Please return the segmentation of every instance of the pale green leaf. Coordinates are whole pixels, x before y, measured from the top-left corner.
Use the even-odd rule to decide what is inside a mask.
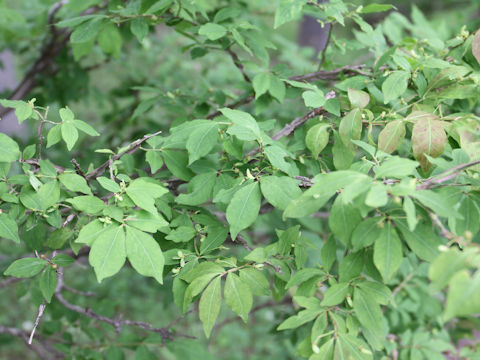
[[[98,282],[100,282],[105,278],[115,275],[120,270],[124,264],[126,259],[126,253],[125,234],[123,225],[109,227],[107,231],[103,232],[93,243],[89,255],[89,261],[95,271]]]

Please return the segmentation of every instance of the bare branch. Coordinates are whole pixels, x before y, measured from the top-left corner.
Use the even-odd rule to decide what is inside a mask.
[[[233,61],[235,66],[238,68],[242,75],[245,81],[250,82],[251,82],[251,80],[247,74],[246,75],[245,69],[238,56],[238,55],[229,48],[225,50],[231,57]]]
[[[24,280],[24,278],[19,278],[11,277],[4,280],[5,281],[0,282],[0,288],[3,288],[8,286],[12,284],[14,284],[20,281]]]
[[[367,73],[361,70],[367,67],[364,63],[360,65],[349,65],[339,68],[332,70],[323,70],[312,73],[297,76],[293,76],[288,79],[298,81],[303,81],[328,80],[334,80],[338,78],[339,74],[343,73],[350,75],[364,75],[368,76],[372,75]]]
[[[151,324],[144,322],[125,319],[119,317],[115,319],[98,314],[89,308],[84,308],[80,306],[72,304],[64,298],[61,292],[64,287],[63,275],[59,272],[58,279],[58,284],[55,291],[55,295],[58,301],[69,310],[79,313],[95,320],[103,322],[113,326],[116,332],[120,332],[124,325],[137,327],[142,329],[160,334],[163,340],[172,340],[176,337],[183,337],[191,339],[196,339],[196,337],[176,332],[172,332],[169,328],[154,328]]]
[[[480,159],[478,159],[467,163],[461,164],[446,170],[439,174],[435,176],[429,178],[420,185],[417,186],[417,190],[426,190],[455,178],[464,170],[470,167],[480,164]]]

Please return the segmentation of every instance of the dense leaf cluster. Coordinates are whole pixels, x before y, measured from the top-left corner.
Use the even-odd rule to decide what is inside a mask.
[[[467,27],[436,29],[414,5],[409,19],[390,5],[372,4],[358,7],[340,0],[321,3],[304,0],[282,0],[266,13],[264,1],[210,1],[146,0],[102,2],[93,0],[55,3],[49,13],[51,46],[67,46],[59,54],[57,80],[50,80],[39,66],[34,85],[40,89],[36,100],[30,93],[0,100],[1,105],[15,112],[18,122],[38,127],[31,145],[0,132],[0,238],[21,250],[7,251],[8,263],[2,271],[5,276],[31,279],[31,300],[40,309],[32,335],[53,357],[122,359],[122,344],[94,351],[74,341],[75,332],[86,332],[92,341],[103,335],[89,333],[88,324],[105,323],[110,331],[130,326],[160,335],[156,346],[147,347],[147,336],[126,350],[136,352],[136,359],[149,359],[160,345],[175,343],[182,337],[203,337],[173,323],[163,328],[152,327],[148,318],[129,320],[79,306],[62,295],[70,290],[63,277],[93,270],[99,283],[117,274],[128,265],[141,276],[154,278],[149,287],[162,288],[181,316],[194,310],[207,338],[213,335],[224,304],[247,324],[255,311],[277,304],[288,304],[288,310],[274,320],[275,336],[284,340],[287,332],[292,353],[307,359],[443,359],[446,354],[460,354],[453,344],[479,324],[480,302],[480,120],[478,116],[480,36]],[[287,29],[304,13],[335,26],[320,70],[305,74],[312,62],[304,56],[293,57]],[[74,63],[82,75],[110,64],[121,68],[106,97],[92,86],[90,98],[75,99],[71,90],[48,94],[49,87],[69,88],[61,73]],[[31,39],[34,35],[20,6],[0,4],[0,30],[4,37]],[[63,328],[61,342],[54,336],[58,331],[35,329],[48,309]],[[357,51],[367,54],[364,65],[339,59]],[[204,353],[189,342],[169,350],[177,356],[187,349]],[[21,330],[1,327],[1,332],[26,338]],[[346,23],[355,37],[343,39],[340,30]],[[374,26],[364,19],[371,14],[384,14]],[[12,35],[4,24],[10,20],[21,30]],[[474,356],[474,346],[462,349],[462,356]]]

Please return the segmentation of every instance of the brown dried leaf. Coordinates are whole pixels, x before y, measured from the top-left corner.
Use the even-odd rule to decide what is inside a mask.
[[[472,52],[474,56],[480,64],[480,28],[475,34],[472,45]]]
[[[427,172],[431,165],[425,155],[428,155],[432,157],[436,157],[442,154],[444,150],[447,137],[441,121],[436,120],[424,117],[417,121],[413,127],[412,136],[412,147],[414,156],[420,163],[423,170]]]

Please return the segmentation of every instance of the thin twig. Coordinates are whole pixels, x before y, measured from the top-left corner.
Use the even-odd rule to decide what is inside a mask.
[[[137,327],[149,331],[157,333],[165,340],[172,340],[176,337],[182,337],[192,339],[196,339],[196,337],[189,335],[171,331],[167,328],[154,328],[150,323],[119,318],[116,319],[107,317],[96,313],[89,308],[84,308],[80,306],[72,304],[64,298],[61,292],[64,286],[63,276],[59,271],[57,287],[55,291],[55,295],[58,301],[69,310],[79,313],[95,320],[103,322],[113,326],[116,332],[120,332],[122,327],[124,325]]]
[[[86,175],[81,168],[80,165],[75,158],[72,158],[71,162],[72,162],[75,168],[77,174],[81,176],[86,179],[87,183],[88,184],[89,184],[89,180]]]
[[[68,286],[64,284],[63,285],[63,289],[69,292],[79,295],[87,297],[95,297],[96,295],[95,293],[91,292],[86,292],[75,289]]]
[[[226,106],[227,108],[234,109],[238,108],[239,106],[247,104],[254,100],[254,96],[251,95],[241,99],[234,103],[230,105]],[[218,110],[212,113],[208,115],[207,115],[206,119],[212,119],[218,116],[222,115],[222,113]]]
[[[439,174],[435,176],[431,177],[426,180],[421,184],[417,186],[417,190],[424,190],[432,188],[436,185],[441,184],[457,177],[460,173],[462,171],[470,167],[480,164],[480,159],[478,159],[467,163],[461,164],[446,170]]]
[[[40,321],[40,320],[44,313],[44,311],[46,307],[46,302],[45,300],[41,303],[43,304],[40,304],[37,316],[32,330],[30,336],[28,340],[28,344],[31,345],[33,340],[34,335]]]
[[[326,56],[326,52],[330,41],[333,28],[333,23],[329,23],[324,26],[328,26],[328,32],[327,39],[321,54],[321,57],[318,68],[318,71],[320,71],[325,61]]]
[[[250,84],[251,80],[247,74],[246,74],[244,66],[241,62],[237,54],[234,52],[229,48],[225,50],[230,56],[232,58],[234,65],[238,68],[242,75],[245,81],[249,82]]]
[[[394,298],[407,284],[413,277],[414,275],[414,273],[409,273],[404,279],[392,292],[392,298]]]
[[[136,151],[140,147],[142,143],[155,136],[159,135],[162,132],[160,131],[150,135],[146,135],[142,138],[135,141],[128,145],[127,149],[119,154],[113,156],[108,160],[102,164],[102,165],[88,173],[86,176],[87,179],[94,179],[102,175],[105,171],[108,166],[114,161],[118,160],[126,154],[130,154]]]

